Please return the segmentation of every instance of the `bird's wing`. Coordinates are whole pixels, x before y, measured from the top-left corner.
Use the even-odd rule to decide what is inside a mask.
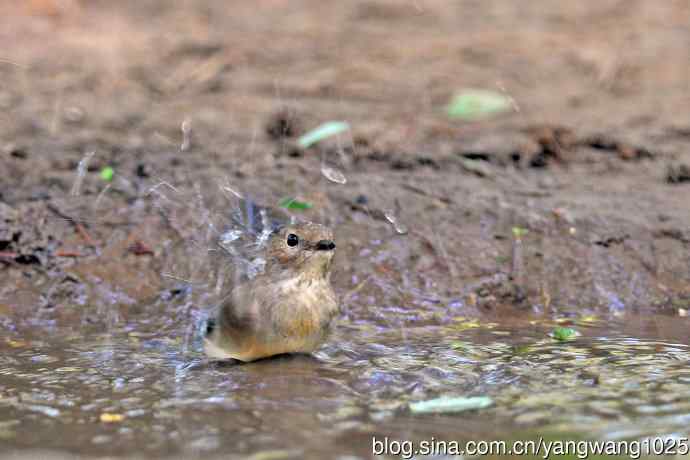
[[[248,295],[251,290],[246,284],[239,287],[223,298],[215,316],[209,319],[207,323],[205,338],[205,349],[207,354],[212,357],[221,359],[232,358],[243,360],[243,356],[251,346],[258,332],[260,318],[252,300]]]

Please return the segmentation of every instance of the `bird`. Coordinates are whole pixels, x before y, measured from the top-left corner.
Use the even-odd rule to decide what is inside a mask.
[[[278,226],[269,232],[263,249],[265,265],[262,272],[250,278],[244,277],[220,300],[215,317],[207,321],[204,340],[204,351],[209,358],[215,360],[233,360],[248,362],[277,355],[291,353],[311,353],[326,341],[331,331],[333,320],[341,312],[331,282],[331,269],[336,247],[332,231],[329,227],[311,222],[302,222]]]

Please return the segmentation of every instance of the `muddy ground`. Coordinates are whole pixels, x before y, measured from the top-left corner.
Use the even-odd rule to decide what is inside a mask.
[[[219,182],[268,205],[290,195],[315,205],[300,216],[334,225],[339,249],[333,283],[343,299],[345,323],[383,317],[391,325],[444,323],[438,305],[460,305],[462,315],[494,318],[538,314],[653,312],[674,316],[688,311],[690,299],[690,3],[683,1],[512,2],[372,1],[339,2],[259,0],[252,2],[128,2],[34,0],[1,3],[0,110],[0,312],[4,327],[11,330],[19,319],[40,318],[57,325],[112,324],[152,303],[176,297],[183,289],[176,279],[206,279],[204,265],[204,209],[220,212],[226,206]],[[474,123],[448,119],[443,108],[456,90],[479,87],[509,94],[517,104],[511,112]],[[305,150],[296,147],[295,138],[326,120],[347,120],[352,134]],[[337,165],[347,178],[345,185],[329,182],[320,169],[324,160]],[[81,185],[75,188],[79,161],[94,151]],[[98,173],[107,165],[116,170],[110,183]],[[392,210],[404,235],[384,218]]]
[[[395,209],[412,233],[401,239],[410,273],[427,278],[443,296],[479,294],[478,304],[489,310],[501,304],[544,310],[561,307],[657,308],[687,301],[690,292],[690,180],[687,169],[690,162],[690,37],[687,2],[589,2],[568,6],[535,1],[527,7],[500,2],[290,2],[269,0],[227,7],[219,2],[130,2],[114,7],[106,2],[31,2],[27,5],[2,4],[4,52],[0,64],[2,226],[0,236],[3,309],[18,303],[13,293],[19,284],[88,272],[94,263],[116,269],[121,276],[106,276],[137,300],[156,293],[156,259],[163,250],[142,226],[141,197],[152,182],[166,180],[183,193],[220,178],[269,205],[290,194],[318,203],[311,217],[338,226],[342,248],[336,285],[345,290],[352,287],[351,271],[359,270],[356,253],[372,240],[393,238],[394,230],[363,215],[369,209]],[[82,187],[79,206],[93,204],[104,185],[97,172],[108,164],[118,172],[104,207],[133,228],[129,243],[139,241],[154,252],[131,256],[74,232],[60,217],[82,217],[70,195],[79,161],[90,151],[96,152]],[[514,97],[518,110],[491,120],[470,123],[448,120],[442,109],[454,91],[467,87],[501,89]],[[325,145],[304,151],[294,148],[293,137],[328,119],[344,119],[352,124],[352,137],[345,146]],[[335,155],[349,182],[343,186],[329,182],[319,174],[321,157]],[[517,258],[511,230],[515,225],[529,229]],[[192,132],[183,152],[181,123],[187,119]],[[101,219],[85,225],[97,236]],[[61,302],[41,291],[43,304]],[[80,289],[81,277],[65,290]]]

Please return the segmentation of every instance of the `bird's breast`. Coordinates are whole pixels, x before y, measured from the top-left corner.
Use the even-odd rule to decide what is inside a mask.
[[[306,340],[319,338],[324,335],[334,314],[336,308],[334,295],[331,287],[326,280],[307,281],[299,280],[285,280],[280,287],[283,294],[275,319],[281,336],[299,340]]]

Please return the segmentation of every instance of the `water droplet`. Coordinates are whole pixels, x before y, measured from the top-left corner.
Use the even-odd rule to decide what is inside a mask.
[[[347,180],[344,174],[340,171],[332,167],[328,166],[324,164],[321,168],[322,174],[329,180],[336,183],[341,184],[346,184]]]
[[[241,237],[243,231],[236,229],[232,230],[230,230],[222,234],[220,238],[220,244],[224,246],[229,244],[235,241]]]
[[[183,137],[182,143],[180,147],[181,152],[187,151],[191,148],[191,144],[192,140],[191,141],[192,132],[191,119],[187,118],[181,123],[181,129]]]
[[[393,212],[393,211],[388,210],[383,212],[386,219],[393,227],[395,231],[399,234],[404,235],[408,233],[408,229],[406,225],[399,221],[399,220]]]
[[[95,154],[95,152],[87,152],[84,156],[79,162],[77,168],[77,176],[74,183],[70,194],[73,196],[79,196],[83,179],[86,174],[89,162]]]

